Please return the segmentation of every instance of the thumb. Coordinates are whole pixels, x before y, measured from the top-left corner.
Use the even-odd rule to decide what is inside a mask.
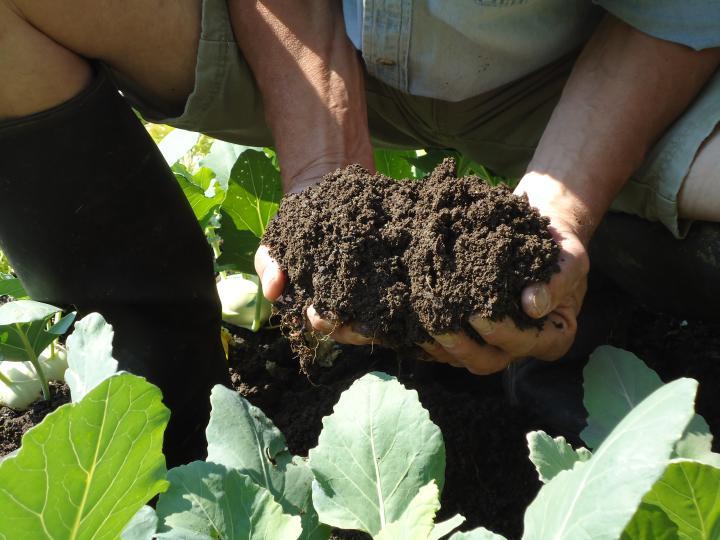
[[[523,309],[531,318],[542,318],[553,311],[570,297],[577,294],[589,271],[589,260],[585,247],[575,235],[568,235],[562,239],[559,260],[560,271],[554,274],[548,283],[533,283],[527,286],[522,292],[521,299]]]
[[[261,282],[264,296],[270,301],[274,301],[281,295],[285,285],[285,276],[278,264],[270,255],[268,248],[262,244],[256,252],[254,260],[255,268]]]

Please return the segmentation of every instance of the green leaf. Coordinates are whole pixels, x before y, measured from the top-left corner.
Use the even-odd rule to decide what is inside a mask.
[[[157,515],[152,507],[148,506],[143,506],[135,515],[122,532],[121,536],[121,540],[152,540],[157,529],[158,521]]]
[[[202,224],[207,221],[210,215],[221,205],[225,198],[225,192],[221,190],[215,190],[212,197],[208,197],[205,189],[188,180],[188,178],[179,174],[175,174],[176,178],[191,207],[196,218]]]
[[[157,507],[157,513],[161,520],[160,532],[156,538],[187,539],[226,539],[230,540],[273,539],[293,540],[298,538],[301,531],[300,517],[284,514],[281,507],[267,490],[257,485],[248,477],[217,464],[198,461],[169,470],[170,489],[160,497]]]
[[[677,527],[660,508],[643,502],[622,534],[621,540],[678,540],[678,531]]]
[[[609,346],[601,346],[591,355],[590,360],[584,371],[585,407],[588,412],[587,426],[580,436],[592,448],[596,447],[630,410],[663,384],[658,375],[636,356],[629,351]],[[713,437],[705,420],[695,413],[681,440],[677,442],[673,456],[694,460],[720,467],[720,456],[711,451]]]
[[[60,308],[47,304],[30,300],[19,300],[0,305],[0,326],[4,326],[19,323],[29,323],[43,321],[43,322],[56,313],[61,312]]]
[[[427,485],[422,487],[410,503],[399,519],[385,526],[374,538],[378,540],[404,540],[427,539],[433,530],[435,515],[440,508],[439,491],[436,482],[432,481]]]
[[[42,353],[44,349],[58,337],[46,330],[46,321],[56,313],[61,312],[60,308],[31,300],[18,300],[0,306],[0,361],[31,361]]]
[[[279,173],[274,167],[270,159],[263,152],[249,149],[242,153],[232,169],[226,198],[222,208],[229,216],[237,229],[252,232],[257,238],[261,238],[270,220],[277,211],[282,194],[282,187]]]
[[[329,538],[330,532],[329,528],[319,524],[317,514],[312,505],[311,495],[312,473],[304,459],[289,454],[284,436],[259,409],[251,405],[233,390],[217,385],[212,390],[210,399],[212,407],[210,420],[206,432],[208,443],[208,461],[223,465],[229,469],[236,470],[252,479],[256,484],[267,489],[282,507],[285,513],[303,516],[303,537],[317,540]]]
[[[0,296],[4,296],[6,295],[18,299],[26,298],[28,295],[22,284],[19,279],[10,277],[11,278],[4,278],[0,279]]]
[[[615,539],[619,537],[640,504],[643,496],[648,492],[667,466],[674,443],[679,439],[692,416],[697,382],[690,379],[679,379],[656,390],[629,413],[606,438],[590,460],[576,464],[572,470],[561,472],[544,486],[525,514],[525,533],[528,538],[548,538],[561,539],[592,538],[596,540]]]
[[[494,533],[484,528],[481,527],[468,532],[459,532],[454,534],[449,540],[507,540],[502,536]]]
[[[672,463],[647,495],[645,501],[662,509],[678,528],[679,538],[686,540],[717,540],[720,536],[720,469],[696,462],[681,461]]]
[[[197,142],[200,136],[199,133],[182,130],[183,129],[174,129],[162,139],[158,145],[159,149],[169,166],[173,165],[189,152]]]
[[[310,466],[315,478],[313,485],[313,502],[322,522],[342,529],[360,529],[374,536],[387,525],[401,518],[421,488],[434,480],[441,490],[444,477],[445,451],[441,433],[420,403],[416,392],[405,389],[396,379],[385,374],[374,372],[361,378],[342,394],[331,415],[323,419],[323,430],[319,438],[318,446],[310,451]]]
[[[246,150],[255,148],[234,144],[219,140],[215,140],[208,155],[200,162],[201,166],[208,168],[214,172],[215,176],[223,190],[227,191],[228,185],[232,170],[240,155]]]
[[[253,232],[246,230],[238,230],[233,222],[231,217],[221,209],[221,226],[218,232],[219,236],[222,238],[221,253],[217,260],[218,265],[224,270],[232,270],[249,274],[255,274],[254,261],[255,253],[260,244],[260,239]]]
[[[99,313],[91,313],[75,324],[75,331],[66,339],[68,368],[65,374],[65,379],[70,389],[73,402],[79,402],[99,384],[116,373],[118,364],[112,355],[112,344],[114,333],[112,326],[106,323],[105,319]]]
[[[62,317],[59,321],[46,330],[47,332],[55,336],[61,336],[68,332],[68,331],[74,322],[78,312],[71,312],[66,315]]]
[[[62,406],[25,434],[20,452],[16,457],[3,461],[0,465],[0,538],[18,538],[17,532],[22,530],[25,538],[40,539],[60,538],[69,540],[119,537],[122,530],[143,505],[167,486],[165,463],[162,453],[163,432],[170,414],[163,405],[160,390],[141,378],[130,374],[121,374],[106,380],[78,403]]]
[[[465,522],[466,518],[459,514],[456,515],[442,522],[436,524],[427,540],[439,540],[443,538],[459,527]]]
[[[403,179],[414,178],[413,165],[408,160],[418,158],[415,151],[384,149],[376,149],[373,153],[377,172],[396,179]]]
[[[588,450],[582,447],[576,450],[562,437],[552,438],[546,433],[542,431],[535,431],[527,434],[528,445],[530,453],[530,458],[536,469],[542,482],[547,483],[559,473],[565,470],[571,470],[578,461],[583,462],[588,460],[593,456]]]

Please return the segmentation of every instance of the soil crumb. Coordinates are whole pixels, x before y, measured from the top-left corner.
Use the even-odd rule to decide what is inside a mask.
[[[351,323],[355,331],[398,349],[429,341],[432,334],[465,330],[474,335],[466,322],[473,313],[495,320],[510,317],[521,329],[543,324],[525,315],[519,302],[522,289],[531,282],[547,282],[558,267],[559,248],[548,228],[550,222],[530,206],[526,198],[513,195],[507,186],[490,187],[477,176],[457,178],[454,161],[447,159],[422,180],[395,180],[353,165],[326,175],[320,183],[301,193],[285,196],[276,219],[269,226],[263,240],[289,278],[284,292],[276,307],[295,351],[299,353],[303,370],[312,361],[313,352],[304,342],[305,311],[311,304],[322,317],[344,324]]]
[[[50,381],[51,399],[47,401],[41,399],[33,403],[28,410],[20,411],[4,406],[0,406],[0,457],[7,455],[20,447],[22,437],[29,429],[38,424],[50,413],[62,405],[70,401],[70,392],[68,387],[63,383],[55,381]]]

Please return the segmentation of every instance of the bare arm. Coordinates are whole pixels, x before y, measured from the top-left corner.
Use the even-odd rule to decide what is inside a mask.
[[[317,181],[323,174],[350,163],[359,163],[369,168],[373,168],[372,153],[368,132],[362,67],[354,49],[346,35],[340,2],[332,0],[310,0],[302,2],[290,2],[279,0],[229,0],[229,7],[234,31],[239,45],[253,72],[263,97],[266,117],[273,133],[282,169],[285,192],[297,191]]]
[[[489,344],[482,347],[464,335],[438,336],[437,342],[427,346],[427,351],[443,361],[463,366],[476,373],[487,373],[502,369],[515,358],[530,356],[551,360],[566,353],[574,339],[578,314],[585,294],[589,264],[586,248],[593,233],[618,191],[643,161],[648,150],[670,123],[681,114],[716,69],[720,61],[720,50],[714,49],[700,52],[646,35],[609,15],[598,28],[578,60],[526,174],[515,191],[527,194],[531,203],[551,219],[555,237],[561,243],[561,270],[548,285],[530,285],[522,294],[524,310],[533,317],[548,316],[553,324],[546,324],[541,332],[518,330],[511,321],[494,322],[483,320],[470,321]]]

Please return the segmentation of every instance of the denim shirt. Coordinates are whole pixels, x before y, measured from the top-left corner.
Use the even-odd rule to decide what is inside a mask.
[[[520,78],[579,48],[588,39],[603,13],[601,7],[648,34],[698,49],[720,45],[720,0],[393,0],[343,0],[346,30],[355,47],[361,51],[369,73],[389,85],[406,93],[451,101],[459,101],[493,89]]]

